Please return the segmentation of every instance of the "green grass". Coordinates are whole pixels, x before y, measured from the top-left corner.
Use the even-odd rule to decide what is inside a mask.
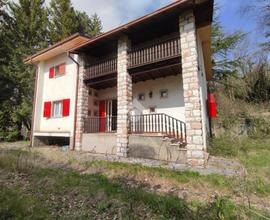
[[[252,193],[256,193],[263,196],[269,196],[270,194],[270,139],[264,138],[258,139],[244,138],[238,139],[234,139],[228,136],[224,136],[224,137],[213,139],[211,144],[212,146],[209,150],[211,155],[221,156],[226,157],[237,159],[244,165],[247,170],[248,174],[247,179],[247,185],[248,191]]]
[[[234,178],[225,177],[221,175],[215,174],[205,175],[201,175],[197,172],[189,171],[174,171],[159,167],[147,167],[142,165],[136,164],[131,164],[120,162],[113,162],[98,160],[94,160],[96,161],[92,161],[84,163],[85,166],[89,168],[90,167],[103,168],[111,170],[128,170],[129,175],[133,175],[144,172],[157,175],[160,177],[169,178],[175,180],[180,183],[200,182],[207,182],[213,184],[213,186],[221,186],[229,184],[233,179]]]
[[[0,204],[0,219],[70,219],[139,219],[143,218],[150,219],[240,219],[248,215],[244,208],[235,205],[228,198],[217,198],[210,202],[205,203],[197,202],[189,203],[173,195],[163,194],[158,194],[148,191],[139,185],[132,187],[126,184],[126,180],[124,176],[117,178],[109,179],[105,174],[82,174],[76,171],[69,169],[61,169],[50,166],[46,167],[40,156],[24,151],[5,150],[0,152],[0,171],[6,175],[1,175]],[[87,166],[106,166],[112,169],[116,167],[123,169],[127,169],[131,172],[154,171],[164,177],[175,178],[182,182],[202,180],[205,178],[216,179],[212,177],[202,177],[197,173],[189,172],[179,173],[181,172],[166,171],[160,168],[147,168],[142,166],[96,161]],[[224,185],[218,176],[214,184]]]
[[[14,187],[7,187],[0,184],[1,187],[0,192],[0,219],[49,219],[50,217],[48,209],[45,207],[43,203],[33,197],[34,196],[24,195],[18,188]]]

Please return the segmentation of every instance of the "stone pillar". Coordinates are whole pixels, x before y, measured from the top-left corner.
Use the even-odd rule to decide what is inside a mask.
[[[123,157],[127,157],[128,151],[128,145],[129,139],[128,141],[129,121],[129,114],[132,108],[132,81],[131,77],[128,72],[127,68],[128,62],[128,55],[129,41],[127,36],[121,36],[118,42],[117,72],[118,70],[117,79],[117,106],[118,104],[117,111],[117,155]]]
[[[184,96],[185,110],[185,114],[187,133],[187,163],[192,166],[203,166],[205,163],[206,154],[205,149],[203,142],[203,134],[202,111],[202,105],[200,97],[201,96],[200,91],[199,73],[198,64],[198,52],[197,48],[196,35],[195,18],[192,11],[181,15],[179,23],[180,27],[181,49],[182,70],[183,84]]]
[[[84,83],[85,73],[84,63],[81,59],[80,62],[79,73],[78,92],[77,107],[76,105],[77,111],[76,125],[75,132],[75,150],[77,151],[81,150],[82,144],[82,136],[84,128],[84,119],[87,117],[88,113],[88,86]]]

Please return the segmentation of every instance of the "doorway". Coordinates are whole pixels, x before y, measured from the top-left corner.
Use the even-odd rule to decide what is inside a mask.
[[[117,128],[117,100],[115,99],[111,100],[101,100],[99,103],[99,118],[100,123],[99,130],[101,132],[115,132]]]

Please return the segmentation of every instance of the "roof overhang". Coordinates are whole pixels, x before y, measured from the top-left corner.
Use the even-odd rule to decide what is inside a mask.
[[[24,61],[26,64],[30,64],[42,61],[45,61],[51,58],[61,54],[69,51],[88,41],[90,39],[87,37],[83,36],[78,33],[74,34],[69,37],[50,46],[31,56],[27,57]]]
[[[206,74],[206,77],[208,81],[212,79],[212,59],[211,42],[211,37],[212,29],[211,25],[208,25],[197,29],[198,33],[198,34],[202,43],[202,49],[203,53],[205,70]]]
[[[212,23],[213,13],[213,8],[214,0],[178,0],[158,10],[137,19],[121,26],[90,39],[84,43],[76,47],[71,49],[70,52],[76,53],[80,53],[86,48],[92,45],[99,43],[110,42],[110,40],[118,39],[122,35],[129,35],[135,31],[139,30],[139,27],[149,24],[158,19],[160,20],[169,16],[178,16],[188,10],[193,10],[196,18],[196,24],[197,28],[202,27],[208,25]]]

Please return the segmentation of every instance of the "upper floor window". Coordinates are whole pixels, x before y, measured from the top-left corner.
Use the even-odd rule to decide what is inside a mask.
[[[50,68],[49,73],[49,78],[53,78],[61,76],[65,74],[66,70],[66,64],[64,63],[61,64]]]

